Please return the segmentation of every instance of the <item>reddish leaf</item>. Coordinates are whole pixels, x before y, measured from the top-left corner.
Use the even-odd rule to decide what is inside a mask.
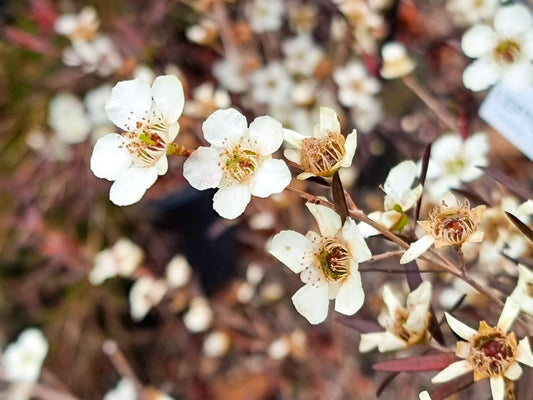
[[[380,371],[402,372],[440,371],[454,362],[458,361],[458,358],[452,353],[443,353],[441,354],[434,354],[384,361],[374,365],[373,369]]]
[[[340,216],[343,224],[349,215],[348,209],[344,192],[344,189],[338,173],[338,171],[336,171],[333,176],[332,185],[332,192],[336,210]]]
[[[512,214],[508,212],[505,212],[506,215],[511,221],[515,226],[518,229],[531,241],[533,242],[533,231],[525,224]]]
[[[362,333],[367,333],[378,332],[383,331],[383,327],[373,321],[362,319],[356,316],[354,317],[338,316],[335,320],[348,327],[356,330]]]
[[[533,198],[533,194],[523,185],[520,184],[510,177],[506,175],[500,171],[487,167],[479,167],[485,172],[493,179],[501,184],[518,196],[525,200]]]
[[[55,55],[56,52],[52,45],[46,40],[42,38],[28,33],[20,29],[16,28],[6,28],[5,32],[9,40],[15,43],[24,48],[38,53],[50,55]]]
[[[421,174],[419,178],[418,183],[424,186],[430,159],[431,149],[431,143],[429,143],[426,147],[422,160],[422,163]],[[423,194],[422,194],[419,199],[416,206],[415,216],[415,220],[416,222],[419,218],[421,206]]]

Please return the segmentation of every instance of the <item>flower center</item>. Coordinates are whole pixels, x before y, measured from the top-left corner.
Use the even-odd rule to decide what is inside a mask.
[[[470,208],[468,200],[465,201],[462,207],[443,207],[439,205],[434,207],[430,213],[431,224],[432,228],[432,233],[434,237],[455,246],[459,246],[463,244],[473,232],[477,231],[477,221],[474,214]]]
[[[320,263],[320,267],[327,281],[331,283],[340,281],[348,275],[350,270],[350,256],[348,251],[345,246],[337,241],[336,239],[326,238],[323,242],[321,251],[319,252],[318,257]]]
[[[465,161],[462,159],[455,159],[447,162],[445,165],[446,172],[452,175],[459,175],[464,171],[465,167]]]
[[[516,340],[513,333],[509,335],[504,334],[500,329],[487,327],[484,333],[477,333],[471,340],[471,348],[468,360],[473,367],[475,375],[475,380],[483,378],[489,376],[497,376],[502,374],[515,360]]]
[[[414,345],[423,341],[426,339],[426,329],[430,316],[427,312],[426,323],[423,329],[417,332],[410,330],[405,327],[405,323],[407,322],[409,315],[409,310],[402,308],[398,308],[396,312],[394,324],[393,329],[393,334],[406,342],[410,345]]]
[[[342,160],[345,154],[345,139],[342,134],[335,132],[328,132],[328,138],[304,138],[301,145],[301,163],[304,170],[318,176],[329,176],[333,174],[337,168],[337,164]]]
[[[516,41],[509,39],[503,40],[499,42],[494,50],[494,56],[497,61],[503,64],[510,64],[514,63],[517,59],[519,55],[521,50],[520,45]]]
[[[127,132],[123,135],[129,140],[125,146],[125,148],[133,155],[135,160],[134,163],[139,166],[149,167],[154,165],[159,160],[161,156],[166,154],[167,147],[168,125],[158,122],[151,125],[142,126],[142,123],[139,127],[142,131],[132,132]]]
[[[226,159],[225,164],[223,169],[225,177],[240,183],[246,180],[256,172],[259,162],[259,155],[253,151],[246,149],[242,149],[239,144],[230,150],[225,150],[222,154]]]

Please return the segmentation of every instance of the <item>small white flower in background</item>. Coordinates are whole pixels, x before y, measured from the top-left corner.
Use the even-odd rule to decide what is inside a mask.
[[[304,333],[300,330],[296,330],[288,334],[284,335],[272,342],[267,349],[268,356],[273,359],[280,360],[290,355],[299,358],[306,354],[307,344],[307,339]]]
[[[369,96],[365,102],[353,108],[350,113],[351,119],[357,130],[363,133],[370,133],[383,119],[384,114],[383,111],[382,104],[379,98]]]
[[[203,353],[206,357],[213,358],[218,358],[226,355],[229,350],[231,343],[230,336],[226,332],[222,331],[215,331],[208,334],[204,340],[202,349]]]
[[[82,101],[76,96],[69,93],[60,93],[52,98],[49,104],[49,123],[56,133],[60,140],[68,144],[73,144],[82,142],[87,139],[91,129],[91,125],[88,117],[86,113]]]
[[[269,357],[276,360],[280,360],[285,358],[289,354],[290,348],[289,336],[283,336],[272,342],[269,346],[267,352]]]
[[[206,18],[202,18],[198,24],[193,25],[186,28],[185,33],[188,40],[194,43],[207,46],[212,44],[217,39],[218,35],[218,27],[216,23],[212,19]]]
[[[346,107],[350,108],[355,107],[364,107],[370,98],[380,91],[380,84],[377,79],[369,75],[363,63],[356,61],[351,61],[342,68],[335,70],[333,76],[338,88],[338,95],[340,103]]]
[[[324,206],[307,203],[306,205],[316,220],[321,234],[310,231],[306,236],[293,231],[283,231],[274,236],[270,245],[269,252],[294,272],[300,273],[300,279],[306,284],[293,295],[292,300],[298,312],[304,316],[310,323],[315,324],[323,322],[327,317],[330,298],[335,300],[335,310],[346,315],[352,315],[358,311],[364,302],[364,295],[358,264],[371,258],[370,251],[354,221],[348,217],[342,226],[340,216],[332,210]]]
[[[279,149],[283,140],[283,128],[279,122],[268,116],[257,117],[248,127],[246,118],[235,109],[217,110],[203,123],[204,136],[212,147],[200,147],[184,162],[183,175],[192,186],[199,190],[219,188],[213,199],[213,207],[218,214],[227,219],[234,219],[243,213],[250,200],[252,195],[264,198],[284,190],[291,180],[291,174],[284,161],[272,158],[272,153]]]
[[[186,102],[184,110],[184,114],[196,118],[207,118],[212,113],[218,109],[228,108],[230,106],[231,102],[228,92],[225,90],[220,88],[216,89],[214,85],[209,82],[205,82],[194,89],[192,99]]]
[[[248,266],[246,273],[246,278],[249,283],[253,285],[258,285],[264,277],[265,271],[262,266],[256,263],[250,263]]]
[[[242,304],[246,304],[250,302],[253,298],[255,294],[256,290],[255,286],[246,281],[242,282],[240,282],[237,287],[236,290],[235,294],[238,301]]]
[[[212,324],[214,316],[213,312],[209,304],[208,300],[202,297],[197,297],[192,299],[190,303],[189,310],[184,314],[183,321],[188,330],[193,333],[197,333],[202,332],[208,329]]]
[[[150,85],[152,84],[156,77],[156,75],[152,68],[145,64],[138,64],[133,72],[133,78],[141,79]]]
[[[282,49],[285,56],[284,62],[287,69],[291,74],[301,75],[307,77],[312,75],[316,67],[323,57],[323,52],[314,42],[310,34],[306,33],[302,33],[294,37],[289,38],[284,41],[282,45]]]
[[[156,78],[151,88],[146,82],[138,79],[120,82],[116,84],[106,105],[106,111],[111,121],[124,130],[124,134],[110,133],[97,141],[91,159],[91,169],[97,177],[106,179],[114,182],[110,190],[110,200],[117,205],[130,205],[140,200],[148,188],[154,184],[158,176],[166,173],[168,169],[167,150],[179,132],[178,119],[184,107],[184,96],[181,82],[174,76],[167,75]]]
[[[466,295],[461,304],[464,305],[468,304],[477,305],[478,301],[483,302],[483,298],[477,290],[473,288],[461,279],[457,277],[453,277],[451,281],[447,282],[447,285],[442,289],[438,295],[438,299],[439,303],[443,309],[452,309],[462,297]],[[486,278],[485,277],[475,273],[470,273],[471,277],[476,280],[480,285],[489,286]]]
[[[400,260],[400,264],[405,264],[419,257],[424,253],[434,244],[436,249],[448,246],[452,246],[459,248],[466,242],[481,242],[483,238],[483,232],[478,229],[478,225],[481,220],[486,207],[485,205],[480,205],[472,209],[468,200],[466,199],[461,203],[452,193],[448,192],[440,204],[433,207],[429,214],[430,220],[418,221],[418,224],[428,233],[412,243],[402,256]]]
[[[277,31],[281,27],[283,15],[285,14],[285,9],[284,2],[280,0],[253,0],[248,3],[247,13],[253,31],[259,33],[270,31]]]
[[[329,108],[320,107],[320,123],[315,125],[312,136],[303,135],[293,130],[284,129],[284,139],[292,148],[287,148],[284,153],[285,157],[301,166],[304,171],[298,175],[297,179],[306,179],[312,176],[332,176],[337,169],[351,166],[357,145],[357,135],[355,129],[345,138],[340,132],[340,123],[337,115],[335,111]]]
[[[43,155],[47,160],[64,162],[70,160],[72,156],[72,149],[56,135],[46,135],[41,129],[32,129],[27,135],[25,139],[27,145],[33,150]]]
[[[499,6],[499,0],[448,0],[446,3],[446,9],[452,14],[454,23],[460,26],[470,26],[478,22],[491,20]]]
[[[419,169],[413,161],[408,160],[402,162],[390,170],[383,187],[385,193],[384,202],[384,212],[377,211],[368,214],[369,218],[379,223],[388,229],[401,231],[408,221],[408,217],[404,213],[414,206],[420,197],[423,189],[421,183],[412,189],[413,183],[417,180],[419,173]],[[359,228],[364,236],[367,237],[379,234],[379,232],[365,223],[360,223]]]
[[[318,88],[318,84],[315,79],[309,78],[310,79],[301,80],[295,84],[291,92],[291,99],[294,104],[301,107],[305,107],[312,106],[316,100],[316,96]],[[291,112],[293,109],[289,107]]]
[[[521,310],[533,316],[533,272],[529,268],[522,264],[518,264],[519,275],[517,284],[515,288],[509,297],[515,300],[519,305]]]
[[[436,201],[448,191],[453,188],[458,188],[462,182],[470,182],[475,180],[483,175],[483,171],[476,167],[488,165],[488,159],[489,143],[486,133],[479,132],[464,140],[457,134],[448,134],[440,137],[432,144],[430,161],[428,166],[425,189],[432,199]]]
[[[431,379],[432,383],[439,383],[446,382],[473,370],[475,382],[486,378],[490,379],[491,392],[494,400],[504,400],[505,394],[505,378],[513,381],[519,378],[522,373],[522,369],[519,362],[533,368],[533,359],[528,336],[517,342],[514,332],[507,333],[519,312],[519,306],[513,299],[507,299],[496,327],[492,327],[481,321],[477,331],[466,325],[449,314],[445,313],[448,324],[453,331],[467,341],[458,341],[456,347],[456,355],[464,360],[452,363]]]
[[[416,64],[412,58],[408,55],[404,45],[398,42],[388,42],[382,47],[381,52],[383,60],[383,65],[380,71],[381,76],[386,79],[394,79],[403,77],[411,73],[416,68]]]
[[[263,104],[267,104],[270,106],[282,105],[286,104],[290,98],[291,90],[293,86],[293,82],[284,66],[278,62],[273,62],[254,72],[250,77],[252,84],[252,98],[258,103]]]
[[[531,86],[533,82],[533,67],[530,63],[533,59],[533,20],[528,8],[521,3],[501,7],[496,11],[493,24],[495,28],[485,24],[479,24],[472,27],[463,35],[461,43],[462,50],[468,57],[478,59],[465,68],[463,75],[463,84],[472,91],[481,91],[487,89],[500,80],[507,86],[514,89],[523,89]]]
[[[85,106],[87,110],[89,119],[93,126],[102,125],[110,125],[110,122],[107,116],[105,109],[105,105],[111,94],[112,88],[110,84],[105,84],[91,90],[85,95],[84,100]]]
[[[429,308],[430,304],[432,287],[430,282],[425,281],[416,289],[407,296],[405,308],[387,284],[383,289],[383,300],[386,306],[386,310],[381,313],[378,318],[378,322],[386,329],[384,332],[377,332],[361,334],[361,340],[359,346],[359,351],[364,352],[370,351],[377,347],[380,352],[395,351],[413,345],[426,342],[428,340]]]
[[[95,38],[98,32],[100,22],[99,21],[96,11],[93,7],[86,6],[77,14],[64,14],[56,19],[54,28],[57,33],[69,37],[70,40],[74,42],[79,41],[89,41]]]
[[[336,0],[340,11],[345,15],[349,23],[349,27],[352,31],[355,42],[353,45],[355,50],[359,52],[375,53],[376,50],[377,40],[383,37],[385,30],[384,26],[385,22],[381,12],[375,10],[365,1],[352,1]]]
[[[168,290],[168,287],[166,281],[159,279],[155,279],[150,276],[143,276],[135,281],[130,290],[129,296],[130,306],[130,313],[133,320],[138,321],[142,320],[147,314],[151,308],[159,304]]]
[[[16,341],[8,345],[2,356],[2,364],[6,375],[6,379],[11,382],[35,382],[38,380],[43,362],[48,352],[48,343],[41,331],[35,328],[28,328],[21,333]]]
[[[431,400],[431,398],[428,392],[426,391],[422,391],[424,392],[419,393],[419,400]]]
[[[101,77],[109,76],[117,70],[122,67],[123,63],[122,57],[116,48],[112,40],[108,36],[101,35],[90,41],[76,41],[72,43],[72,47],[66,48],[63,52],[63,63],[68,66],[81,67],[84,73],[95,73]]]
[[[265,284],[261,287],[260,294],[264,301],[268,303],[273,303],[278,301],[283,298],[285,294],[285,290],[284,286],[277,282],[270,282]]]
[[[275,225],[277,221],[275,216],[271,212],[267,211],[262,211],[264,212],[259,212],[250,217],[248,222],[250,227],[255,230],[261,230],[272,229]]]
[[[137,392],[135,387],[133,383],[130,379],[126,378],[122,378],[118,383],[115,388],[112,389],[105,394],[103,400],[137,400]]]
[[[143,260],[144,255],[142,249],[125,237],[115,243],[112,248],[103,250],[96,254],[94,261],[94,266],[89,275],[89,281],[94,285],[99,285],[107,279],[119,275],[125,277],[131,276],[135,269],[140,265]]]
[[[184,286],[189,283],[192,275],[192,270],[185,256],[181,255],[175,255],[170,261],[167,266],[166,271],[166,279],[169,286],[173,288],[179,288]]]
[[[245,71],[244,64],[239,55],[228,54],[226,59],[217,61],[213,63],[213,74],[217,79],[218,82],[229,91],[233,93],[241,93],[247,90],[249,86],[247,75],[248,75]]]

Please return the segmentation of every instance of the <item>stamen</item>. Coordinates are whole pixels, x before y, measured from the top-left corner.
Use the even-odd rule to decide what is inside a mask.
[[[327,238],[322,241],[322,246],[317,256],[321,269],[325,277],[328,282],[336,282],[342,280],[349,274],[350,268],[350,255],[345,246],[337,241],[336,239]]]
[[[317,176],[329,176],[333,174],[344,157],[345,153],[345,139],[343,135],[337,132],[328,132],[328,138],[307,138],[302,141],[301,150],[301,162],[303,170],[312,173]]]

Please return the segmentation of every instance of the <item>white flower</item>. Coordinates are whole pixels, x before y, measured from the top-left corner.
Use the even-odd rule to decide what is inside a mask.
[[[433,144],[431,150],[431,156],[428,168],[426,180],[426,190],[432,199],[437,200],[445,194],[450,189],[459,187],[462,182],[470,182],[475,180],[483,175],[483,171],[476,167],[488,165],[487,155],[489,148],[489,143],[486,134],[479,132],[464,140],[457,134],[448,134],[440,137]]]
[[[230,106],[231,102],[228,92],[222,89],[215,89],[214,85],[208,81],[193,89],[193,99],[187,102],[184,109],[184,114],[196,118],[205,118],[218,109],[228,108]]]
[[[283,140],[283,129],[280,123],[268,116],[257,117],[248,128],[246,118],[236,110],[231,108],[224,110],[216,110],[203,124],[204,137],[212,147],[199,147],[184,163],[183,174],[190,184],[197,189],[219,188],[213,199],[213,207],[223,218],[234,219],[243,213],[252,195],[264,198],[276,193],[280,193],[290,183],[291,174],[284,161],[271,158],[273,153],[279,148]]]
[[[133,383],[130,379],[126,378],[122,378],[119,382],[114,389],[112,389],[105,394],[103,400],[137,400],[137,392],[135,387]]]
[[[41,331],[35,328],[28,328],[19,335],[17,341],[7,346],[2,357],[2,362],[5,372],[7,380],[14,382],[36,382],[40,374],[42,364],[48,351],[48,343]]]
[[[269,104],[269,106],[283,105],[287,103],[290,98],[291,89],[293,85],[293,82],[286,69],[278,62],[272,62],[265,67],[256,71],[251,75],[252,89],[252,97],[257,103],[264,104]]]
[[[370,133],[376,126],[379,123],[383,120],[383,111],[382,104],[379,98],[368,96],[366,101],[353,108],[350,113],[351,119],[356,128],[363,133]]]
[[[94,266],[89,275],[89,281],[94,285],[99,285],[107,279],[119,275],[128,278],[141,263],[144,257],[142,249],[126,238],[122,238],[115,243],[112,248],[103,250],[95,255],[94,262]]]
[[[380,352],[393,351],[426,341],[428,337],[427,330],[430,315],[428,311],[430,305],[431,295],[431,283],[425,280],[417,289],[413,291],[407,296],[406,307],[403,307],[398,299],[386,284],[383,289],[383,297],[387,310],[379,315],[378,321],[386,330],[383,332],[378,332],[361,334],[361,339],[358,351],[367,352],[377,347]]]
[[[408,221],[405,212],[413,207],[421,196],[423,189],[421,183],[412,189],[413,182],[417,179],[419,173],[419,169],[413,161],[408,160],[402,162],[390,170],[383,187],[385,193],[384,204],[384,212],[373,212],[368,215],[371,219],[379,223],[389,229],[401,230]],[[359,227],[364,236],[366,237],[378,234],[379,232],[365,223],[360,223]]]
[[[167,173],[168,163],[166,155],[169,146],[177,136],[179,129],[178,119],[183,109],[184,101],[183,90],[179,79],[174,76],[167,75],[156,78],[151,88],[147,83],[138,79],[120,82],[116,84],[106,105],[106,111],[111,121],[126,132],[122,135],[115,133],[109,134],[98,140],[94,148],[91,160],[91,169],[97,177],[113,181],[110,192],[110,200],[117,205],[130,205],[140,200],[147,189],[154,184],[158,176]]]
[[[159,304],[168,290],[167,284],[164,280],[158,279],[157,280],[150,276],[143,276],[135,281],[130,290],[129,296],[130,306],[130,313],[133,320],[138,321],[142,320],[150,310],[153,307]]]
[[[302,33],[294,37],[289,38],[284,41],[282,45],[282,49],[285,56],[285,65],[290,73],[302,75],[307,77],[312,75],[317,65],[321,60],[323,56],[322,51],[314,42],[310,34],[306,33]]]
[[[312,136],[303,135],[292,130],[284,129],[285,141],[293,147],[288,149],[284,153],[285,157],[291,161],[301,165],[304,172],[298,175],[298,179],[306,179],[312,176],[331,176],[334,172],[340,168],[345,168],[351,166],[357,145],[357,135],[355,129],[345,138],[340,132],[340,123],[334,110],[324,107],[320,107],[320,123],[314,127]]]
[[[484,24],[479,24],[472,27],[463,35],[461,43],[462,50],[468,57],[477,59],[466,68],[463,73],[463,84],[472,91],[481,91],[488,88],[500,80],[509,87],[517,89],[531,86],[533,79],[533,67],[530,63],[533,59],[533,33],[532,18],[527,6],[520,4],[515,4],[502,7],[494,15],[494,28]]]
[[[216,23],[212,19],[206,18],[202,18],[198,24],[193,25],[186,28],[185,33],[186,36],[189,41],[202,45],[210,45],[217,39],[218,33],[218,27]]]
[[[499,5],[499,0],[448,0],[446,4],[446,9],[453,14],[454,23],[461,26],[469,26],[478,22],[492,19]]]
[[[231,343],[230,337],[226,332],[222,331],[214,331],[209,334],[204,340],[202,348],[203,353],[206,357],[213,358],[218,358],[224,356],[228,351],[230,347]]]
[[[90,121],[93,126],[100,125],[105,125],[109,124],[109,120],[105,111],[105,105],[110,96],[112,91],[112,87],[108,84],[104,84],[88,92],[85,96],[84,100]]]
[[[63,53],[63,62],[68,66],[80,66],[85,73],[90,73],[94,72],[100,76],[108,76],[120,68],[123,64],[123,60],[112,41],[108,36],[100,35],[90,41],[76,41],[72,43],[72,47],[65,49]]]
[[[213,74],[217,79],[219,83],[229,91],[235,93],[241,93],[247,90],[249,85],[243,62],[238,55],[231,55],[231,52],[226,59],[217,61],[213,65]]]
[[[133,78],[137,78],[142,80],[151,85],[155,79],[156,78],[156,74],[155,73],[151,67],[145,64],[138,64],[133,72]]]
[[[189,282],[191,278],[192,272],[191,268],[187,260],[184,256],[180,254],[173,257],[168,264],[166,270],[166,278],[168,283],[170,287],[177,288],[183,287]]]
[[[69,93],[62,93],[53,97],[49,104],[49,123],[61,140],[68,144],[73,144],[83,142],[88,136],[91,129],[91,125],[82,103],[79,98]]]
[[[209,304],[208,300],[202,297],[197,297],[192,299],[190,303],[189,310],[184,314],[183,321],[185,325],[190,332],[197,333],[202,332],[208,329],[211,325],[214,317],[213,312]]]
[[[307,207],[316,219],[321,235],[311,231],[305,236],[293,231],[282,231],[273,237],[270,247],[269,252],[294,272],[301,273],[300,278],[306,284],[293,295],[292,300],[297,310],[301,314],[312,324],[318,324],[325,320],[328,313],[329,299],[335,299],[335,310],[346,315],[351,315],[357,312],[363,304],[364,296],[358,264],[371,258],[371,253],[355,223],[351,218],[347,218],[343,226],[339,215],[332,210],[324,206],[307,203]]]
[[[282,19],[285,12],[284,2],[280,0],[252,0],[247,10],[250,20],[250,24],[254,32],[262,33],[268,31],[276,31],[281,27]]]
[[[380,85],[377,79],[369,75],[364,65],[358,61],[353,61],[341,68],[336,70],[333,75],[335,81],[339,88],[338,95],[340,103],[346,107],[350,108],[355,107],[365,107],[370,98],[380,90]]]
[[[466,340],[457,342],[456,355],[464,360],[453,363],[444,369],[432,379],[433,383],[445,382],[472,371],[474,372],[474,382],[485,378],[489,378],[493,400],[504,400],[505,395],[505,384],[504,377],[513,381],[519,378],[522,372],[519,362],[533,367],[533,359],[528,336],[517,342],[514,332],[506,334],[519,312],[519,306],[513,299],[507,299],[496,327],[489,326],[482,320],[477,331],[473,329],[446,313],[446,318],[451,329],[462,338]]]
[[[431,398],[428,392],[426,391],[422,391],[424,392],[419,393],[419,400],[431,400]]]
[[[73,41],[85,41],[92,40],[97,34],[99,26],[99,20],[96,11],[93,7],[86,6],[81,10],[79,14],[64,14],[56,19],[54,28],[57,33],[67,36]]]
[[[405,251],[400,260],[400,264],[405,264],[419,257],[434,244],[436,248],[441,248],[447,246],[461,247],[466,242],[481,242],[483,238],[483,232],[478,230],[478,225],[481,220],[486,207],[483,204],[471,209],[467,199],[461,204],[457,198],[451,193],[447,194],[439,205],[434,206],[429,215],[431,219],[417,222],[428,233],[411,244],[408,250]]]
[[[533,273],[530,269],[520,263],[518,266],[519,272],[519,276],[517,284],[510,296],[510,298],[514,299],[519,305],[521,310],[533,316]]]
[[[388,42],[383,46],[381,51],[383,60],[383,65],[380,71],[381,76],[386,79],[393,79],[405,76],[411,73],[416,68],[416,64],[408,55],[404,45],[398,42]]]

